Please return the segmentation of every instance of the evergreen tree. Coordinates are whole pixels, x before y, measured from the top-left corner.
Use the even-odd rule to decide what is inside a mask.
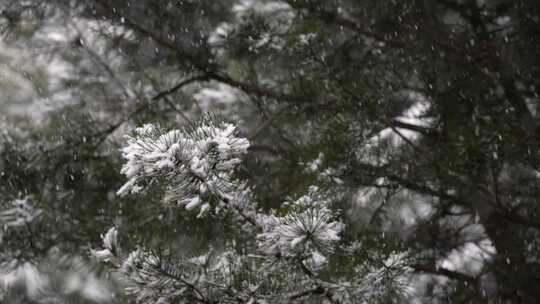
[[[540,75],[540,2],[533,0],[412,0],[408,1],[372,0],[157,0],[26,1],[6,0],[0,2],[0,115],[0,224],[0,300],[9,303],[504,303],[535,303],[540,299],[539,232],[540,127],[538,90]]]

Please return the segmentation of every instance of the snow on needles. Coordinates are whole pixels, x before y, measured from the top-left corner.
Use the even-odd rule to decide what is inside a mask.
[[[116,227],[111,227],[107,232],[102,238],[104,248],[101,250],[92,250],[91,253],[95,256],[97,260],[102,262],[106,262],[110,260],[114,257],[117,252],[118,248],[118,231]]]
[[[208,208],[207,199],[214,191],[223,190],[230,181],[232,172],[241,161],[240,157],[246,153],[249,146],[249,140],[237,136],[237,130],[233,124],[221,122],[215,122],[210,119],[204,119],[190,128],[166,131],[156,125],[148,124],[136,129],[134,135],[128,137],[127,146],[122,149],[123,157],[127,160],[121,171],[129,180],[118,190],[117,194],[122,196],[143,191],[145,186],[152,184],[158,177],[166,180],[167,189],[165,201],[173,201],[185,206],[189,210],[200,208],[204,213]]]
[[[319,192],[317,188],[312,186],[308,193],[290,204],[291,212],[283,216],[275,214],[267,215],[260,215],[259,221],[263,231],[258,237],[258,244],[260,249],[267,254],[279,254],[285,256],[293,256],[301,254],[306,254],[314,266],[319,266],[327,261],[324,255],[333,252],[335,243],[341,239],[339,235],[344,228],[344,224],[335,219],[335,215],[328,207],[329,203]]]

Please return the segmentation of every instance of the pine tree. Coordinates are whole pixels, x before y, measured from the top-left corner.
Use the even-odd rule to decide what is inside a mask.
[[[535,0],[441,0],[425,1],[351,0],[173,0],[9,1],[0,2],[0,295],[6,303],[251,303],[537,303],[539,292],[539,145],[539,3]]]

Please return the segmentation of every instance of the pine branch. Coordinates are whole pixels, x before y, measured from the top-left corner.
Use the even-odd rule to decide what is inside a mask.
[[[329,24],[333,24],[338,25],[351,30],[362,35],[366,37],[372,38],[387,45],[394,47],[400,48],[404,48],[406,45],[406,43],[402,41],[388,38],[375,32],[366,29],[355,21],[342,16],[336,10],[330,11],[320,10],[316,8],[317,7],[308,2],[305,4],[300,1],[292,0],[285,1],[294,8],[298,10],[305,9],[313,15],[317,17],[323,21]]]
[[[152,101],[156,101],[167,96],[176,92],[186,86],[192,83],[199,81],[206,81],[210,79],[210,75],[206,74],[196,76],[192,77],[183,80],[176,85],[164,91],[158,92],[155,96],[151,98]]]
[[[477,282],[476,278],[462,273],[454,271],[441,267],[433,268],[426,265],[421,265],[420,264],[412,266],[415,271],[425,273],[437,275],[445,276],[451,279],[469,283],[473,287]]]

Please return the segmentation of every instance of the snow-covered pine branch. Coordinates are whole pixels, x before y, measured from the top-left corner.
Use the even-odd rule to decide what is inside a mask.
[[[317,187],[312,186],[309,190],[307,194],[292,202],[285,203],[285,208],[289,209],[286,214],[282,215],[277,214],[261,215],[259,221],[263,231],[257,236],[259,248],[264,252],[268,254],[276,254],[287,256],[307,255],[307,259],[316,268],[327,262],[325,255],[333,253],[334,249],[335,243],[340,240],[340,234],[344,227],[343,223],[340,222],[329,208],[330,203],[325,197],[321,195]]]
[[[404,265],[395,268],[387,261],[394,260],[401,262],[401,258],[383,260],[382,267],[367,261],[354,265],[353,277],[325,276],[324,272],[331,257],[339,251],[341,255],[348,256],[347,250],[336,250],[343,244],[342,235],[346,227],[333,205],[334,196],[312,185],[304,195],[284,202],[280,209],[264,212],[257,208],[254,196],[246,183],[233,179],[234,171],[247,151],[249,140],[238,136],[235,125],[206,118],[188,128],[167,131],[155,125],[144,125],[128,137],[127,146],[121,150],[126,161],[122,169],[128,180],[117,193],[121,195],[141,193],[154,183],[165,185],[165,202],[174,202],[188,210],[198,209],[198,218],[204,214],[211,216],[223,209],[233,211],[241,224],[250,226],[249,233],[243,237],[252,237],[241,248],[230,246],[217,251],[211,249],[205,254],[193,257],[177,256],[170,252],[166,254],[150,250],[143,244],[128,254],[123,254],[118,241],[118,229],[114,227],[102,236],[104,248],[91,252],[98,260],[114,266],[126,293],[142,304],[153,303],[303,303],[312,299],[325,299],[331,303],[355,303],[383,293],[387,287],[403,279],[402,273],[397,273]]]
[[[121,171],[129,180],[118,190],[118,194],[122,196],[131,193],[135,194],[145,190],[148,185],[160,182],[166,185],[165,201],[176,203],[183,206],[188,210],[199,210],[198,216],[202,216],[213,207],[219,209],[224,204],[234,205],[237,210],[243,203],[246,189],[242,189],[242,185],[232,180],[232,173],[241,161],[240,157],[246,154],[249,142],[246,138],[238,137],[236,127],[230,123],[218,122],[213,118],[206,118],[188,128],[171,130],[167,131],[156,125],[148,124],[136,129],[134,135],[128,137],[127,146],[122,149],[123,157],[127,160]]]

